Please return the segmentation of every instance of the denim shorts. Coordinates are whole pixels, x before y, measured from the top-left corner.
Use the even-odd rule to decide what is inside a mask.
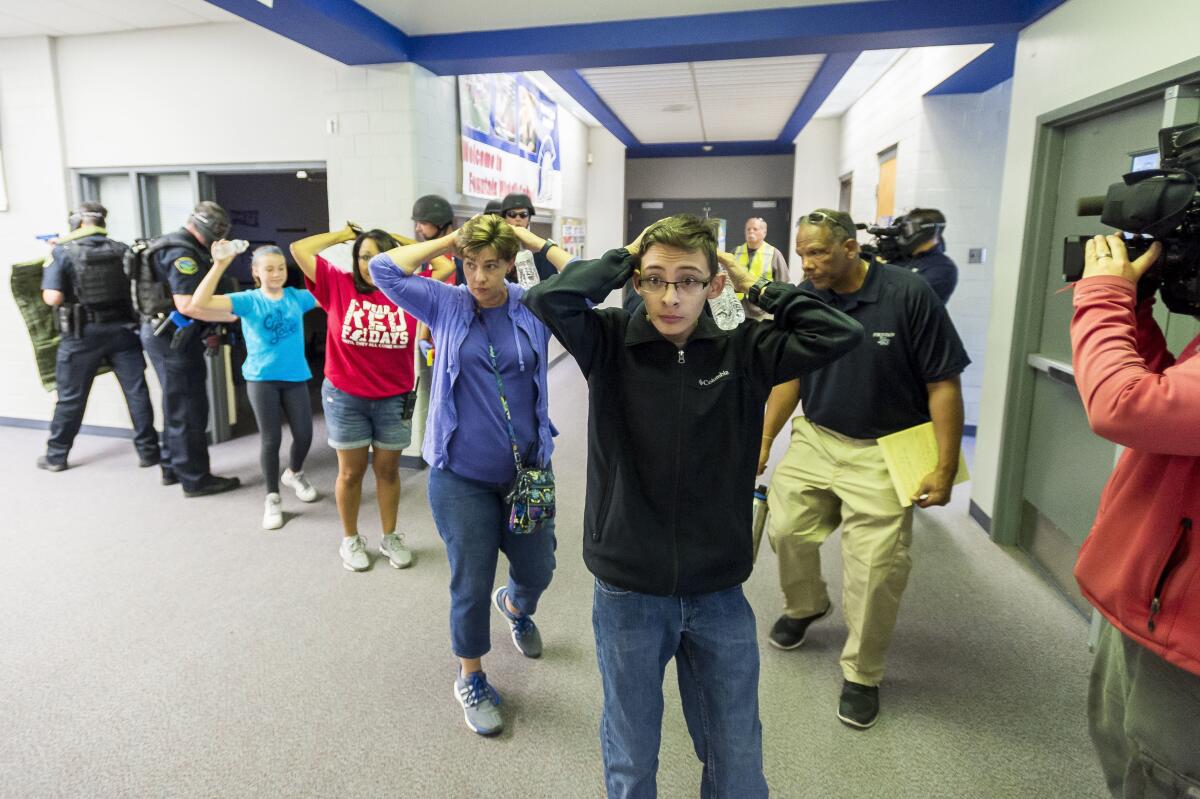
[[[361,398],[342,391],[325,378],[321,391],[329,445],[336,450],[349,450],[372,446],[378,450],[405,450],[411,442],[411,420],[404,420],[403,415],[407,394],[377,399]]]

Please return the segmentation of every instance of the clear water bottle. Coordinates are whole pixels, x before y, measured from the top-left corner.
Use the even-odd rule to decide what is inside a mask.
[[[530,251],[522,249],[518,253],[515,262],[515,266],[517,281],[521,286],[527,289],[541,282],[535,265],[533,255]]]
[[[244,252],[248,249],[249,243],[247,240],[237,239],[217,242],[213,247],[212,254],[214,259],[221,260],[227,258],[231,258]]]
[[[760,483],[756,488],[753,495],[753,515],[752,520],[753,554],[754,560],[756,560],[763,532],[765,527],[768,509],[767,500],[768,487]]]
[[[721,272],[726,275],[725,285],[722,293],[715,298],[709,300],[710,309],[719,328],[723,330],[730,330],[735,328],[746,319],[745,309],[733,290],[732,281],[722,267]]]

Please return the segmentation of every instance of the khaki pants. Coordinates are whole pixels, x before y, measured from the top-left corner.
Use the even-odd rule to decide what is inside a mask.
[[[831,602],[821,572],[820,545],[842,524],[843,610],[849,633],[840,661],[845,680],[874,687],[882,681],[885,659],[911,566],[912,509],[900,506],[878,444],[845,438],[816,427],[804,417],[794,419],[791,443],[785,457],[775,471],[770,489],[768,529],[771,542],[778,555],[781,585],[785,596],[785,615],[797,619],[821,613]]]

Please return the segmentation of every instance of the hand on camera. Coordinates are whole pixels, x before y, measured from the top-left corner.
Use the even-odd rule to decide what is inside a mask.
[[[1132,262],[1129,261],[1126,246],[1121,235],[1097,235],[1085,244],[1085,262],[1083,278],[1099,276],[1111,276],[1120,277],[1136,284],[1161,255],[1162,244],[1156,240],[1144,254]]]

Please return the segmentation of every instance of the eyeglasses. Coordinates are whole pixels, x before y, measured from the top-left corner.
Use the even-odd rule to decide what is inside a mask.
[[[530,217],[530,213],[525,210],[511,210],[504,213],[504,217],[507,218],[526,219]]]
[[[803,221],[809,224],[819,225],[826,224],[831,227],[836,228],[847,234],[848,237],[856,237],[856,232],[852,230],[848,230],[844,223],[836,217],[830,214],[820,211],[813,211],[804,217]]]
[[[673,286],[680,295],[694,296],[700,293],[711,283],[711,279],[705,280],[689,277],[679,281],[668,281],[656,276],[650,276],[640,278],[639,284],[642,290],[650,294],[658,294],[664,292],[668,286]]]

